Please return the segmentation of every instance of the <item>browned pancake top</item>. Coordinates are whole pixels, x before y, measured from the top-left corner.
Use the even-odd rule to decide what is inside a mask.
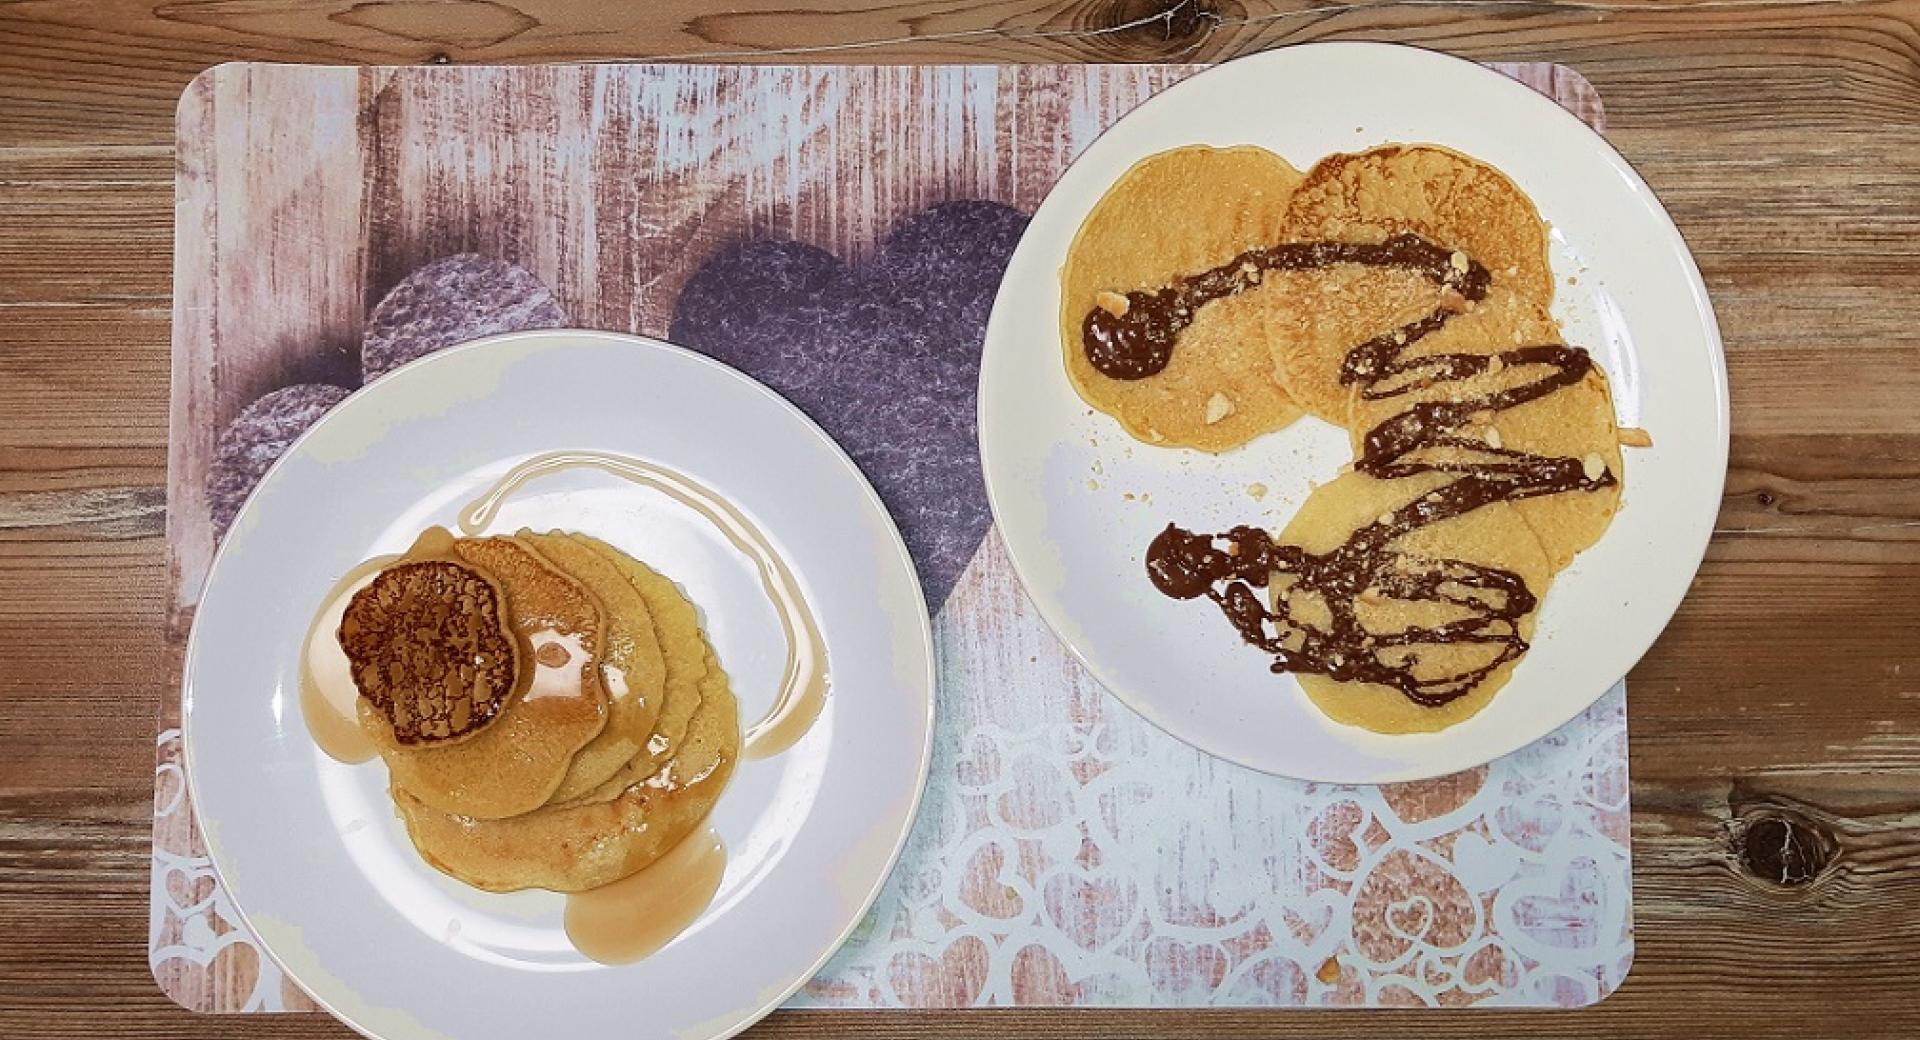
[[[445,560],[402,563],[381,572],[371,584],[354,595],[344,614],[337,637],[350,662],[356,688],[390,722],[395,740],[406,746],[452,742],[478,731],[492,721],[512,694],[518,670],[517,647],[504,626],[503,596],[498,588],[480,572]]]

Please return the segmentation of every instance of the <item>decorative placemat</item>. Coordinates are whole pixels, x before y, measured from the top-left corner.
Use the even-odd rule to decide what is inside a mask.
[[[838,956],[794,998],[797,1005],[1584,1005],[1621,982],[1632,957],[1624,686],[1549,738],[1487,766],[1432,782],[1351,788],[1281,780],[1216,761],[1164,735],[1101,691],[1053,638],[1022,593],[989,522],[973,435],[980,336],[1002,268],[1029,214],[1069,161],[1114,119],[1201,66],[853,67],[627,66],[328,68],[227,64],[198,77],[180,103],[169,505],[173,643],[182,645],[220,528],[291,437],[365,379],[438,346],[505,329],[570,325],[659,335],[728,360],[790,396],[847,446],[895,513],[926,581],[939,661],[938,735],[931,780],[909,847],[873,911]],[[160,708],[149,958],[163,991],[189,1009],[211,1012],[313,1009],[239,926],[201,847],[182,776],[177,689]],[[1601,104],[1586,80],[1559,65],[1496,65],[1599,127]]]

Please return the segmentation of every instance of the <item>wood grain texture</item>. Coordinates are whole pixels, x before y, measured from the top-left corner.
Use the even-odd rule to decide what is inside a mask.
[[[1920,1027],[1920,415],[1920,79],[1920,0],[1840,2],[1062,3],[783,4],[749,0],[722,14],[695,3],[295,3],[288,0],[107,1],[85,5],[32,0],[0,6],[0,439],[0,835],[0,1036],[347,1036],[342,1026],[314,1017],[203,1019],[177,1011],[153,988],[144,959],[153,708],[166,681],[161,520],[154,508],[164,475],[172,115],[181,89],[203,67],[229,59],[337,62],[506,61],[676,56],[896,61],[1211,60],[1279,43],[1328,38],[1396,38],[1484,59],[1560,60],[1587,74],[1607,100],[1611,137],[1661,194],[1694,247],[1720,313],[1735,393],[1733,464],[1719,538],[1675,624],[1631,677],[1638,961],[1620,994],[1580,1014],[1002,1012],[777,1014],[762,1032],[798,1035],[1163,1035],[1910,1036]],[[1773,884],[1746,840],[1778,818],[1832,838],[1832,856],[1806,884]]]
[[[262,393],[299,381],[359,386],[362,319],[397,282],[429,260],[471,251],[512,260],[551,286],[576,325],[665,336],[682,281],[720,244],[750,234],[806,241],[850,259],[861,258],[903,216],[949,198],[994,198],[1032,211],[1059,170],[1096,130],[1184,72],[1160,65],[1128,67],[1083,92],[1044,74],[1024,78],[977,65],[955,78],[908,65],[873,69],[858,80],[791,69],[754,72],[705,66],[694,73],[630,75],[593,65],[549,65],[528,70],[452,67],[317,70],[296,78],[251,64],[216,70],[196,80],[179,104],[181,140],[210,142],[180,155],[179,194],[175,262],[183,294],[174,334],[170,533],[180,606],[169,623],[183,633],[215,545],[204,496],[216,433]],[[843,102],[847,95],[899,98],[917,107],[910,119]],[[992,117],[974,126],[965,99],[993,98]],[[746,99],[782,98],[770,111]]]

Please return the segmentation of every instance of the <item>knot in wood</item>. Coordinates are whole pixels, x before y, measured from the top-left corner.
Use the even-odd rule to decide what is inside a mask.
[[[1132,59],[1149,59],[1187,56],[1203,42],[1220,20],[1216,0],[1104,0],[1092,10],[1090,27],[1101,35],[1091,38],[1103,45],[1102,49],[1115,55]]]
[[[1834,859],[1838,851],[1837,841],[1827,829],[1815,822],[1785,810],[1769,809],[1757,813],[1739,825],[1734,837],[1735,851],[1742,868],[1755,878],[1773,885],[1796,887],[1811,883]]]

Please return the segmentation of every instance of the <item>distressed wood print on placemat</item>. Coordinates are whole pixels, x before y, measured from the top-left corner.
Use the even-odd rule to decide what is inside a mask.
[[[1153,92],[1199,69],[1187,66],[781,68],[600,65],[515,68],[355,69],[225,66],[197,79],[180,107],[172,435],[168,489],[175,647],[183,639],[216,538],[207,489],[219,434],[262,394],[295,384],[359,385],[365,317],[409,273],[442,256],[473,252],[514,263],[538,277],[574,325],[662,335],[675,327],[792,396],[845,441],[900,515],[925,460],[899,456],[885,429],[822,411],[803,370],[754,353],[676,305],[701,266],[744,241],[792,239],[864,300],[910,227],[982,229],[994,256],[1055,178],[1096,133]],[[1289,784],[1212,762],[1132,717],[1075,667],[1024,602],[974,489],[949,510],[901,515],[934,605],[943,695],[935,775],[912,846],[868,923],[800,999],[839,1005],[1015,1003],[1589,1003],[1619,983],[1630,957],[1624,703],[1618,690],[1555,737],[1485,769],[1422,784],[1363,790]],[[312,1007],[252,949],[210,875],[180,780],[177,689],[161,708],[151,953],[163,989],[186,1006],[208,1012]],[[1554,65],[1500,66],[1598,126],[1600,103],[1581,77]],[[936,479],[978,488],[971,446],[972,385],[956,376],[936,396],[966,448]],[[968,373],[978,347],[907,327]],[[991,209],[929,208],[965,199],[1001,204]]]

